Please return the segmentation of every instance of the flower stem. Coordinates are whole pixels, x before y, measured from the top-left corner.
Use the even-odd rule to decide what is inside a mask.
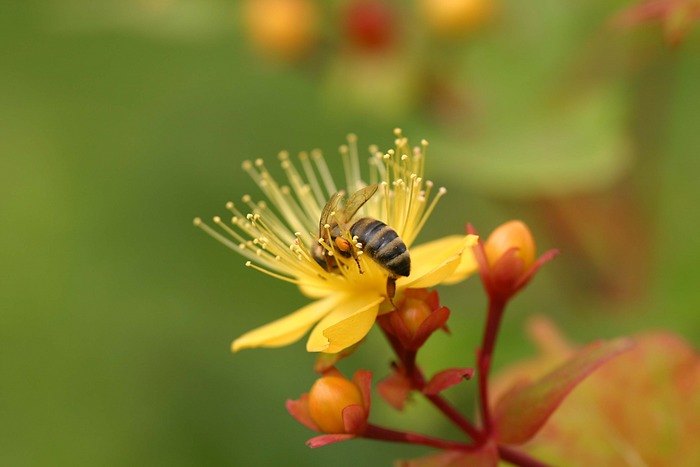
[[[478,380],[480,403],[480,407],[485,436],[489,438],[493,431],[488,388],[488,380],[496,342],[501,320],[505,306],[506,300],[500,297],[490,296],[487,318],[482,343],[477,356]]]
[[[412,444],[418,444],[446,450],[460,450],[465,451],[474,449],[473,447],[465,443],[446,440],[441,439],[410,432],[397,431],[369,424],[361,436],[367,439],[371,439]]]
[[[458,427],[475,441],[479,441],[483,439],[483,433],[452,406],[449,402],[439,395],[426,395],[424,396],[434,405]]]
[[[384,333],[394,349],[402,364],[413,389],[422,393],[426,383],[425,378],[421,370],[416,363],[416,351],[404,349],[397,340],[393,338],[390,334],[384,331]],[[453,406],[445,399],[441,396],[437,394],[431,395],[423,394],[429,401],[458,427],[466,434],[474,440],[483,440],[483,433],[467,419]]]

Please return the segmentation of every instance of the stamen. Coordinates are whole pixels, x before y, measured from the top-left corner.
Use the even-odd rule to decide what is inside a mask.
[[[348,190],[354,192],[362,188],[361,172],[359,163],[359,159],[357,147],[357,136],[351,132],[347,137],[349,153],[348,154],[350,160],[349,163],[351,183],[348,186]]]
[[[268,199],[277,207],[279,211],[284,217],[287,225],[293,230],[303,231],[308,230],[313,223],[308,220],[301,210],[296,202],[284,193],[284,187],[280,188],[274,179],[265,168],[262,159],[254,161],[258,171],[252,168],[250,162],[245,165],[251,169],[248,172],[261,189]]]
[[[303,240],[300,232],[295,232],[296,241],[296,245],[301,256],[300,260],[300,265],[310,273],[317,273],[317,265],[315,259]]]
[[[304,222],[311,225],[316,222],[317,214],[320,210],[320,206],[314,197],[310,195],[310,187],[306,184],[301,176],[289,159],[289,154],[285,151],[281,151],[279,155],[281,166],[285,173],[298,202],[296,204],[299,208],[299,216],[304,218]]]
[[[430,204],[426,210],[421,217],[421,219],[418,224],[414,229],[415,233],[413,237],[414,239],[417,234],[424,226],[432,212],[439,200],[448,191],[444,187],[440,187],[436,196],[432,200]]]
[[[332,194],[338,191],[332,176],[324,159],[320,150],[314,150],[310,153],[316,165],[322,180],[324,182],[327,192],[328,198]]]
[[[234,243],[219,233],[214,230],[199,218],[195,218],[193,222],[196,227],[200,228],[213,238],[218,241],[225,246],[229,248],[250,259],[255,259],[255,257],[252,253],[245,249],[244,245],[240,244],[238,245]]]
[[[309,159],[308,153],[304,152],[300,152],[298,156],[307,179],[316,199],[318,206],[323,206],[325,203],[326,197],[323,193],[320,185],[317,178]]]
[[[227,224],[223,222],[219,216],[215,216],[212,221],[216,224],[232,237],[240,244],[246,242],[246,239],[239,234],[228,226]]]
[[[295,284],[332,280],[326,285],[336,288],[335,281],[360,280],[357,272],[364,273],[361,282],[386,280],[386,271],[369,258],[365,261],[364,244],[343,225],[347,220],[340,209],[330,214],[329,223],[323,226],[321,238],[317,238],[318,221],[323,207],[332,194],[338,191],[325,160],[318,149],[309,153],[303,152],[298,155],[300,166],[295,164],[287,151],[279,152],[279,164],[287,179],[280,184],[268,171],[262,159],[247,160],[242,163],[243,170],[248,173],[264,194],[267,201],[254,202],[248,194],[242,198],[249,213],[244,215],[232,202],[226,203],[226,208],[233,216],[229,225],[217,216],[213,220],[223,233],[219,233],[196,218],[193,223],[221,243],[241,254],[250,261],[248,265],[270,276]],[[396,230],[407,245],[411,244],[445,191],[441,188],[434,198],[430,199],[432,183],[423,179],[427,141],[422,140],[420,146],[411,147],[399,128],[394,130],[395,147],[384,154],[380,153],[376,145],[370,146],[369,171],[368,178],[371,184],[381,184],[380,190],[357,212],[382,220]],[[367,184],[362,180],[357,145],[357,136],[349,134],[346,145],[340,148],[348,194],[353,193]],[[335,265],[331,273],[317,263],[316,241]],[[337,245],[331,234],[331,224],[337,233],[336,223],[341,228]]]
[[[251,261],[248,261],[244,264],[248,267],[250,267],[263,273],[274,278],[287,282],[298,285],[301,283],[299,280],[287,277],[273,272],[261,267],[257,265]]]

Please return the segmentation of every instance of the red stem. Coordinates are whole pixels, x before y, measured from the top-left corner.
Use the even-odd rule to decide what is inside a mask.
[[[484,439],[483,433],[467,419],[443,397],[437,394],[433,395],[424,394],[427,399],[439,410],[464,432],[473,439],[480,441]],[[426,383],[425,378],[421,370],[416,364],[416,351],[403,349],[395,338],[394,338],[385,331],[387,337],[403,365],[406,372],[406,376],[410,381],[413,388],[422,393]]]
[[[473,447],[465,443],[446,440],[431,437],[415,433],[398,431],[385,428],[369,424],[361,436],[367,439],[371,439],[412,444],[419,444],[445,450],[460,450],[464,451],[473,450]]]
[[[489,305],[486,323],[481,347],[478,352],[477,358],[478,380],[481,414],[485,438],[488,438],[493,432],[488,386],[488,380],[496,342],[501,320],[505,306],[506,301],[498,297],[491,296],[489,299]]]
[[[482,441],[484,437],[483,433],[450,404],[449,402],[439,395],[424,395],[434,405],[458,427],[475,441]]]

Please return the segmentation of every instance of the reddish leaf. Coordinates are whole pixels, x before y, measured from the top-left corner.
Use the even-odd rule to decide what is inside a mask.
[[[353,380],[360,390],[363,398],[364,410],[366,414],[365,417],[369,415],[371,403],[371,384],[372,374],[370,371],[359,369],[361,370],[357,370],[353,376]]]
[[[396,467],[462,467],[466,466],[473,467],[496,467],[499,461],[499,457],[496,447],[493,443],[486,443],[477,450],[471,451],[447,451],[417,459],[397,461]]]
[[[380,382],[377,388],[379,393],[386,402],[399,411],[403,410],[411,392],[412,388],[411,383],[402,373],[395,372]]]
[[[444,370],[434,375],[425,387],[422,392],[428,395],[434,395],[439,393],[446,389],[472,377],[474,372],[474,370],[470,368],[452,368],[450,369]]]
[[[507,392],[497,403],[494,410],[494,417],[497,439],[504,444],[521,444],[532,438],[566,397],[583,379],[608,360],[632,347],[632,342],[627,339],[617,339],[610,341],[598,341],[586,346],[559,367],[532,384],[525,385]]]
[[[302,394],[298,400],[286,400],[286,407],[289,413],[298,421],[307,427],[315,431],[321,431],[310,415],[308,404],[308,394]]]
[[[312,448],[316,448],[324,446],[330,444],[345,441],[357,437],[353,434],[327,434],[325,435],[317,436],[307,441],[306,445]]]

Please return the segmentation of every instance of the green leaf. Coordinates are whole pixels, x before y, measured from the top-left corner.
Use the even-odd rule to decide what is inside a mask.
[[[607,188],[627,173],[634,163],[626,128],[624,95],[612,87],[592,90],[577,100],[561,107],[514,110],[513,120],[507,128],[495,132],[492,128],[500,128],[497,122],[492,122],[488,131],[478,138],[470,135],[464,138],[440,141],[439,137],[433,138],[445,157],[431,161],[442,178],[492,196],[523,198],[528,197],[561,196]]]

